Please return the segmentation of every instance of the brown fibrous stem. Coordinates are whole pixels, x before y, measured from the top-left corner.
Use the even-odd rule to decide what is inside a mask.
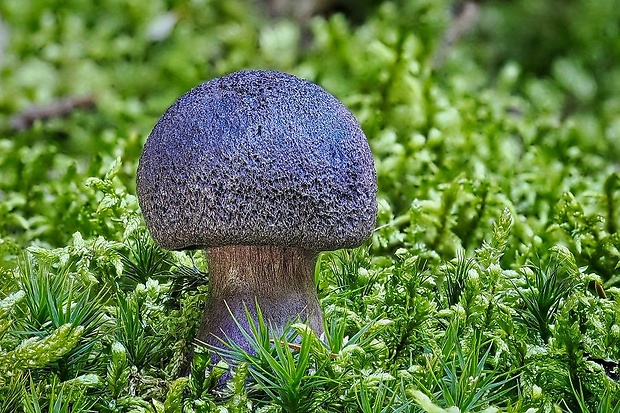
[[[231,340],[251,353],[251,349],[240,329],[249,330],[247,311],[255,323],[257,315],[256,308],[257,303],[265,321],[275,334],[281,332],[285,325],[297,318],[305,323],[319,335],[323,333],[322,313],[317,298],[314,275],[317,253],[294,247],[262,246],[225,246],[206,249],[209,266],[210,279],[209,299],[197,338],[199,342],[222,347],[220,339]]]

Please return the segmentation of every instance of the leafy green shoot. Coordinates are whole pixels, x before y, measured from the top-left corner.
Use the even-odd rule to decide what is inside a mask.
[[[531,265],[524,268],[526,289],[520,289],[515,286],[524,306],[524,311],[518,313],[519,320],[534,331],[538,332],[543,342],[547,342],[551,336],[551,327],[554,323],[555,317],[563,300],[565,300],[577,285],[578,281],[571,272],[567,275],[562,273],[563,268],[561,260],[549,265]]]
[[[455,407],[462,411],[477,411],[497,403],[502,404],[516,385],[514,372],[498,372],[489,367],[489,356],[491,352],[492,346],[484,343],[480,333],[475,333],[465,345],[461,343],[459,321],[450,324],[442,342],[441,356],[433,360],[429,360],[428,370],[430,377],[426,384],[418,380],[417,385],[427,395],[431,395],[441,405],[447,408]]]

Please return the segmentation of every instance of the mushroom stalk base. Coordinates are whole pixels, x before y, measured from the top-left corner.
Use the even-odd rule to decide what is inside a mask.
[[[210,273],[210,294],[202,324],[197,336],[197,340],[219,347],[224,346],[218,338],[225,340],[231,340],[246,350],[251,351],[247,342],[231,315],[232,314],[242,328],[250,332],[246,309],[256,323],[256,304],[257,302],[268,326],[277,333],[281,332],[286,323],[298,317],[320,335],[323,331],[322,315],[316,293],[314,274],[317,254],[303,249],[288,247],[262,246],[225,246],[206,249]]]

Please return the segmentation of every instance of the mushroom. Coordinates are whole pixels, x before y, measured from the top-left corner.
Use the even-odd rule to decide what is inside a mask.
[[[359,246],[370,236],[376,221],[376,179],[373,160],[366,138],[357,121],[341,102],[317,85],[288,74],[272,71],[248,70],[233,73],[204,83],[180,97],[162,116],[146,141],[137,169],[137,196],[149,231],[158,245],[171,250],[205,248],[209,268],[209,297],[197,340],[220,347],[220,339],[232,340],[250,352],[249,346],[232,316],[247,330],[246,308],[255,320],[257,302],[266,321],[280,332],[287,322],[299,317],[319,335],[323,332],[322,313],[317,299],[314,271],[318,252]]]

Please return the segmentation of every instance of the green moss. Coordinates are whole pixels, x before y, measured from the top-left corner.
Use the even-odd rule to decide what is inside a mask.
[[[313,17],[305,29],[290,21],[268,22],[250,1],[104,1],[6,0],[0,2],[0,368],[0,411],[53,409],[57,411],[215,411],[290,411],[308,406],[315,411],[380,411],[384,409],[454,411],[455,405],[465,409],[607,411],[618,405],[620,238],[619,233],[620,85],[617,0],[482,2],[475,25],[446,50],[444,37],[457,18],[449,2],[400,0],[377,2],[364,15],[336,13]],[[379,190],[378,226],[364,248],[321,255],[316,274],[320,301],[326,315],[326,337],[322,342],[297,325],[275,346],[265,345],[259,358],[245,357],[227,384],[218,384],[224,370],[210,364],[208,354],[199,353],[191,367],[185,363],[208,290],[203,253],[169,253],[157,248],[147,236],[135,197],[135,173],[142,146],[155,122],[175,99],[197,84],[228,72],[250,68],[283,70],[316,82],[343,101],[358,118],[374,152]],[[73,110],[68,116],[35,121],[29,129],[16,130],[10,119],[33,105],[48,104],[67,97],[93,96],[95,108]]]

